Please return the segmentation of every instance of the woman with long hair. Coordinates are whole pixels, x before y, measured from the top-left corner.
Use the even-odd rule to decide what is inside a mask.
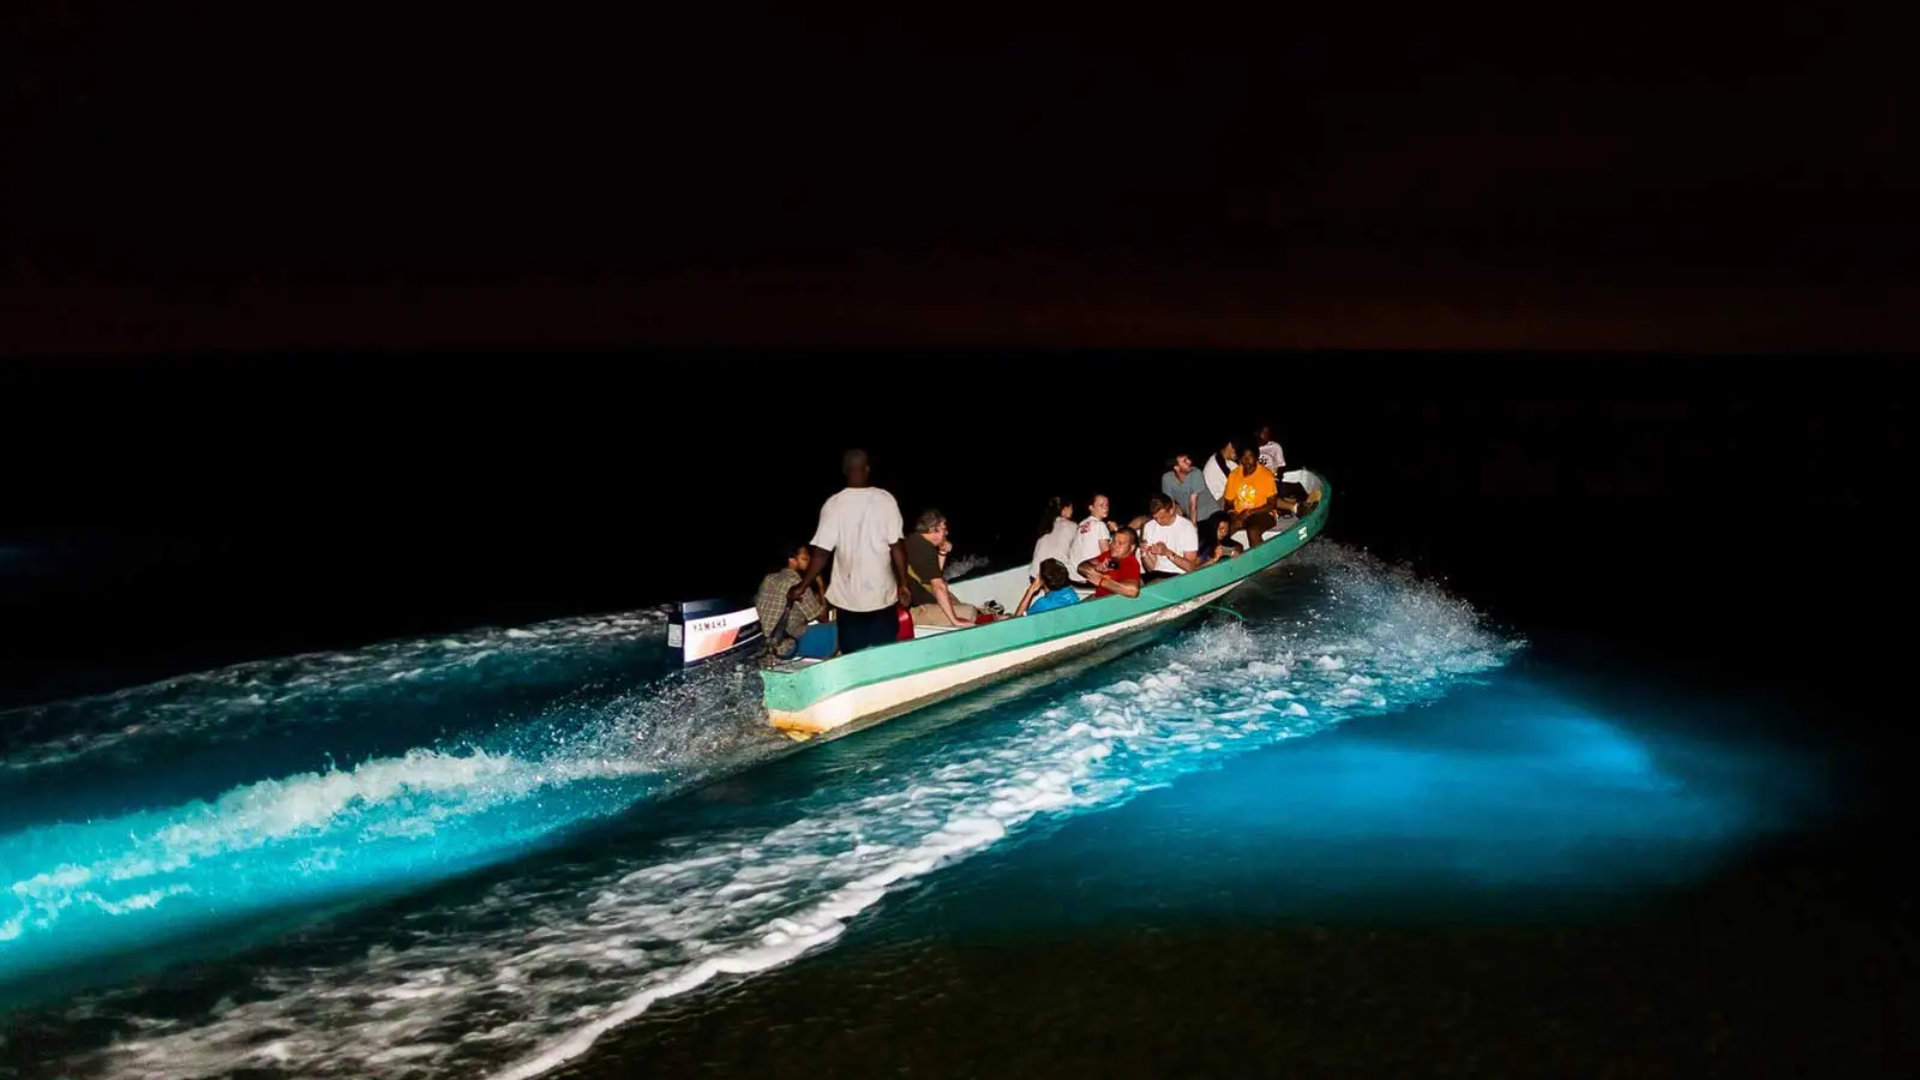
[[[1078,574],[1079,565],[1089,559],[1106,555],[1111,545],[1112,530],[1108,520],[1110,502],[1106,494],[1095,494],[1089,501],[1089,514],[1079,525],[1064,563],[1069,569],[1070,578],[1077,583],[1086,583]]]
[[[1040,521],[1039,537],[1034,547],[1030,570],[1030,585],[1021,602],[1022,609],[1031,600],[1040,586],[1040,567],[1047,559],[1056,559],[1064,565],[1078,531],[1074,519],[1075,505],[1058,497],[1050,498]]]
[[[1226,558],[1236,557],[1241,551],[1240,545],[1230,538],[1233,532],[1231,513],[1219,511],[1209,517],[1200,527],[1201,546],[1199,550],[1200,565],[1195,569],[1212,564]]]

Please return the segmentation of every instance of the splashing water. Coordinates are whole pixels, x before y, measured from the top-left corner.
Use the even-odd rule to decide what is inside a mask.
[[[661,608],[615,615],[559,620],[520,628],[479,630],[436,638],[386,643],[348,652],[317,653],[241,664],[93,697],[0,711],[0,769],[22,775],[79,764],[136,764],[158,755],[232,742],[257,741],[295,727],[341,728],[369,720],[366,711],[445,703],[441,694],[493,686],[504,680],[517,688],[543,684],[572,685],[634,663],[636,647],[658,641],[648,631],[664,627],[668,611]],[[442,721],[448,709],[431,718]]]
[[[985,556],[974,554],[967,554],[956,557],[949,561],[944,570],[944,575],[947,580],[954,581],[987,566],[989,561]]]
[[[218,1000],[136,986],[79,996],[62,1015],[86,1036],[45,1036],[72,1065],[107,1076],[211,1077],[254,1068],[273,1076],[534,1076],[584,1051],[602,1033],[714,977],[762,971],[831,941],[892,888],[1016,835],[1033,819],[1097,811],[1248,750],[1323,729],[1348,717],[1409,707],[1503,664],[1520,644],[1487,629],[1464,603],[1325,541],[1241,592],[1249,623],[1203,626],[1011,700],[966,699],[812,751],[774,769],[747,801],[723,796],[661,803],[621,820],[629,835],[597,836],[589,850],[496,868],[486,882],[416,896],[361,919],[344,919],[224,967]],[[0,842],[9,879],[72,898],[42,933],[61,931],[89,888],[117,910],[94,905],[92,924],[142,922],[183,897],[144,898],[172,886],[244,888],[211,867],[273,863],[290,883],[383,872],[406,852],[423,861],[484,854],[566,821],[580,821],[774,755],[751,675],[717,674],[718,687],[669,682],[602,711],[623,721],[603,728],[554,714],[521,731],[546,733],[541,756],[424,752],[326,777],[299,777],[246,786],[209,807],[166,811],[130,838],[124,821],[100,832],[68,881],[52,856],[74,841],[43,835],[23,862],[17,835]],[[618,739],[645,752],[615,757]],[[119,893],[97,883],[124,874]]]
[[[241,785],[211,800],[75,822],[44,823],[0,838],[0,984],[136,944],[149,945],[253,912],[427,881],[500,860],[584,821],[601,818],[642,798],[696,782],[712,768],[737,767],[788,748],[787,742],[753,719],[758,714],[758,684],[737,666],[678,674],[585,706],[565,699],[532,718],[465,742]],[[341,694],[364,693],[365,676],[341,679]],[[209,678],[216,704],[235,680]],[[272,726],[254,724],[248,730],[257,738]],[[661,635],[653,634],[650,648],[663,650]]]

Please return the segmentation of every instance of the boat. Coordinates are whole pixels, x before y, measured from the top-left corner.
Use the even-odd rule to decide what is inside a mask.
[[[790,659],[761,669],[769,722],[796,740],[843,735],[1000,680],[1009,679],[1136,636],[1194,614],[1300,549],[1322,531],[1331,503],[1331,487],[1318,475],[1301,469],[1298,475],[1310,498],[1300,517],[1283,516],[1260,546],[1204,568],[1143,586],[1138,597],[1111,596],[1088,602],[1092,589],[1080,587],[1082,602],[1038,613],[959,628],[915,627],[914,638],[827,659]],[[955,599],[980,608],[1014,610],[1029,584],[1028,564],[952,583]],[[1247,536],[1241,531],[1233,537],[1245,548]]]

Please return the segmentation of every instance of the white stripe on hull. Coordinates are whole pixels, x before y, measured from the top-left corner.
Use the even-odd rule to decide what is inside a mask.
[[[1059,654],[1096,645],[1101,641],[1183,616],[1221,597],[1244,582],[1244,578],[1219,589],[1148,614],[1071,635],[843,691],[796,712],[768,710],[771,723],[799,740],[832,732],[861,720],[880,720],[1028,667]],[[1125,598],[1103,598],[1102,602],[1125,603]]]

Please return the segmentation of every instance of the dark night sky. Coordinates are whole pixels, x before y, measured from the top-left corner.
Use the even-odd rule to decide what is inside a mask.
[[[107,16],[36,1],[11,14],[22,47],[7,79],[15,117],[0,347],[14,353],[223,347],[876,342],[1668,349],[1902,349],[1914,343],[1917,164],[1907,139],[1914,113],[1889,32],[1833,15],[1780,24],[1605,13],[1487,17],[1369,12],[1232,21],[924,14],[882,22],[724,10],[591,21],[526,8],[511,15],[292,14],[260,8],[195,19],[157,8]]]

